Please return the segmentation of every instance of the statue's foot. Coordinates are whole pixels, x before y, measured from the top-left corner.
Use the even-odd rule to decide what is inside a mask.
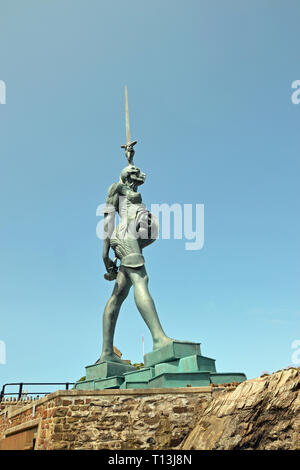
[[[170,343],[174,342],[179,343],[191,343],[191,341],[184,341],[171,338],[165,336],[161,338],[160,338],[157,340],[153,341],[153,350],[156,350],[161,348],[165,346]]]
[[[155,350],[159,349],[176,340],[173,339],[166,336],[163,337],[153,341],[153,350]]]
[[[96,362],[96,364],[106,361],[107,362],[114,362],[119,363],[124,365],[124,364],[128,365],[128,363],[119,358],[115,353],[102,353],[100,357]]]

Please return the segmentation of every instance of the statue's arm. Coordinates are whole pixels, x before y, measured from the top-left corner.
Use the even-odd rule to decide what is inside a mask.
[[[115,212],[111,212],[109,213],[105,213],[104,218],[104,235],[103,246],[102,255],[103,261],[108,272],[110,271],[110,269],[114,267],[114,265],[113,261],[109,258],[110,240],[112,234],[115,226]]]
[[[109,256],[110,244],[110,240],[115,227],[115,219],[116,211],[118,206],[119,188],[119,183],[115,183],[110,186],[108,192],[108,196],[106,202],[106,207],[104,213],[104,225],[103,229],[104,231],[103,244],[102,257],[107,271],[110,276],[116,271],[116,267],[114,263]]]

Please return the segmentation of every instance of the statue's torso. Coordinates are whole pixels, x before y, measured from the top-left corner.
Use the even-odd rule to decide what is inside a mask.
[[[119,183],[114,194],[113,198],[108,198],[107,203],[112,204],[118,213],[120,218],[119,223],[114,230],[111,237],[111,245],[119,258],[122,252],[123,256],[132,252],[141,251],[142,248],[150,244],[157,238],[158,232],[158,224],[142,202],[142,197],[140,193],[123,184]],[[150,236],[149,230],[152,225],[152,231]]]

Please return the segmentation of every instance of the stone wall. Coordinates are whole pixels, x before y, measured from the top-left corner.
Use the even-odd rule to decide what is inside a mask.
[[[195,426],[204,409],[212,398],[214,388],[210,387],[191,388],[138,390],[109,390],[85,392],[73,390],[69,391],[59,391],[21,407],[11,407],[0,412],[0,440],[10,436],[30,429],[37,428],[35,449],[167,449],[177,446]]]
[[[294,368],[244,382],[236,386],[196,387],[165,389],[141,389],[90,391],[62,390],[30,403],[7,404],[0,413],[0,447],[7,448],[12,441],[17,442],[20,437],[17,433],[23,433],[23,437],[34,436],[36,449],[159,449],[244,450],[300,449],[300,369]]]
[[[22,407],[23,407],[27,404],[31,403],[36,400],[32,399],[34,398],[26,399],[22,398],[21,400],[18,400],[14,398],[15,399],[2,399],[4,400],[0,402],[0,414],[1,412],[1,411],[6,410],[16,409]]]

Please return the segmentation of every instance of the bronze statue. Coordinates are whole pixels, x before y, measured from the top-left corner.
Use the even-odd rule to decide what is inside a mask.
[[[162,327],[152,298],[148,289],[148,280],[143,253],[144,248],[156,240],[159,229],[157,219],[148,211],[143,203],[139,188],[145,181],[146,176],[134,163],[134,147],[137,142],[130,139],[127,89],[125,89],[126,131],[126,142],[123,146],[128,163],[122,171],[118,182],[112,184],[109,189],[104,212],[104,232],[103,259],[106,269],[105,280],[115,281],[112,294],[105,307],[103,317],[103,344],[101,356],[96,363],[86,366],[86,377],[75,384],[76,390],[89,390],[149,388],[200,387],[247,380],[244,373],[217,373],[214,359],[201,355],[200,344],[189,341],[178,341],[167,336]],[[113,345],[114,332],[120,309],[130,290],[133,285],[135,303],[151,333],[153,341],[153,351],[144,354],[143,368],[136,367],[121,359],[120,355]],[[110,248],[114,253],[114,260],[109,257]],[[116,225],[116,215],[120,217]]]
[[[97,362],[106,361],[124,363],[113,351],[113,339],[117,320],[121,306],[133,285],[135,303],[144,320],[149,328],[153,339],[153,350],[159,349],[174,340],[166,336],[161,325],[154,303],[148,289],[148,276],[144,265],[145,261],[142,252],[145,247],[154,242],[158,235],[158,221],[145,207],[138,189],[145,181],[146,175],[138,168],[133,163],[135,141],[131,142],[130,135],[127,87],[125,89],[126,132],[127,144],[120,147],[125,149],[128,164],[121,172],[119,182],[111,185],[108,192],[104,217],[104,228],[105,236],[103,248],[103,259],[107,272],[104,276],[106,280],[115,280],[115,285],[111,296],[106,305],[103,316],[103,344],[101,356]],[[114,262],[109,256],[110,247],[114,250],[115,256]],[[115,218],[117,212],[120,218],[120,223],[115,227]],[[121,261],[118,269],[117,260]]]

